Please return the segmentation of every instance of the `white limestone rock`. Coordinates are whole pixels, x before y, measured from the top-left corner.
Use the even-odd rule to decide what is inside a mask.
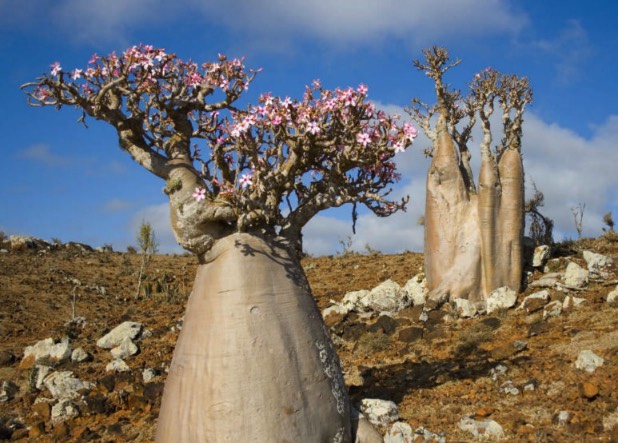
[[[496,289],[492,291],[487,300],[487,307],[486,309],[488,314],[498,310],[504,309],[508,309],[514,306],[517,300],[517,292],[508,287],[504,286]]]
[[[576,263],[570,262],[567,267],[563,279],[563,283],[567,288],[580,289],[584,288],[588,284],[589,278],[589,274],[588,270],[584,269]]]
[[[407,295],[407,297],[410,301],[413,306],[417,306],[424,305],[426,302],[428,292],[426,279],[424,273],[419,273],[413,277],[404,285],[403,290]]]
[[[594,275],[602,277],[607,277],[609,274],[606,272],[606,268],[611,265],[613,261],[612,258],[596,253],[589,251],[584,251],[583,256],[587,263],[587,267],[589,272]]]
[[[496,421],[489,419],[478,421],[473,419],[472,416],[468,416],[461,419],[459,423],[459,427],[460,429],[471,433],[475,438],[485,440],[498,440],[504,438],[504,429]]]
[[[77,347],[79,348],[74,349],[71,354],[71,361],[79,363],[87,361],[91,358],[91,355],[87,352],[81,347]]]
[[[584,370],[589,373],[593,373],[598,367],[602,366],[604,362],[603,358],[597,355],[591,350],[583,350],[579,353],[574,365],[577,369]]]
[[[45,376],[44,384],[50,392],[53,397],[57,399],[75,399],[81,396],[83,392],[90,390],[95,386],[93,383],[80,380],[70,371],[64,371],[60,372],[53,372],[46,377]]]
[[[143,327],[141,323],[126,321],[118,326],[102,337],[97,341],[96,345],[101,348],[106,349],[111,349],[120,345],[123,341],[127,337],[133,340],[140,335]]]
[[[32,358],[35,363],[43,359],[49,359],[56,362],[61,362],[70,358],[71,354],[71,346],[68,337],[64,337],[58,344],[53,338],[49,338],[39,341],[35,345],[26,347],[24,351],[24,360]]]
[[[467,299],[457,298],[451,302],[454,307],[456,312],[459,317],[464,318],[470,318],[476,316],[478,313],[477,304]]]
[[[57,424],[72,418],[79,416],[79,411],[76,405],[69,399],[62,399],[51,408],[51,420],[53,424]]]
[[[114,347],[111,351],[112,356],[116,359],[123,359],[136,354],[139,352],[139,348],[129,337],[125,337],[118,347]]]
[[[118,359],[116,359],[106,365],[106,372],[126,372],[130,371],[130,368],[124,360]]]
[[[399,419],[398,408],[394,402],[380,399],[363,399],[360,403],[360,410],[369,421],[369,422],[375,426],[387,426],[395,422]]]
[[[550,246],[546,245],[541,245],[536,247],[533,254],[532,265],[533,267],[538,268],[545,266],[550,256],[551,250]]]

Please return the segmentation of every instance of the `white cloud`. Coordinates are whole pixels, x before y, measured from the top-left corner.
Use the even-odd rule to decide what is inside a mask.
[[[588,35],[586,31],[577,20],[570,20],[556,37],[549,39],[542,39],[533,43],[532,47],[542,52],[546,58],[554,64],[555,78],[563,85],[569,84],[580,78],[583,74],[590,60],[594,54],[594,50],[590,42]]]
[[[70,163],[69,159],[58,155],[52,152],[48,144],[36,144],[28,147],[17,152],[17,157],[21,159],[29,160],[37,162],[49,167],[55,167],[69,164]]]
[[[115,198],[104,203],[102,207],[103,211],[112,213],[117,212],[121,212],[131,207],[132,203],[128,201]]]
[[[452,36],[462,37],[495,34],[515,34],[529,21],[523,13],[511,7],[511,2],[503,0],[422,0],[367,0],[360,2],[356,0],[263,0],[257,3],[246,0],[179,0],[172,2],[161,0],[55,0],[41,0],[31,15],[22,14],[19,22],[25,28],[46,20],[47,25],[51,22],[61,29],[67,30],[76,41],[104,42],[128,40],[128,31],[150,26],[162,26],[202,16],[205,27],[222,25],[232,30],[238,35],[251,35],[251,41],[266,42],[276,47],[295,38],[303,37],[320,40],[334,46],[352,43],[375,43],[389,37],[399,38],[407,42],[430,43],[440,38]],[[14,10],[20,11],[24,5],[13,0],[5,0],[0,7],[10,17]],[[13,8],[4,5],[14,4]]]

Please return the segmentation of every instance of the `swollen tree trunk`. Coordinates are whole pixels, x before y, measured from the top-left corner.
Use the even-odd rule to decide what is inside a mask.
[[[240,441],[281,442],[351,442],[351,429],[349,405],[338,359],[299,263],[275,240],[248,234],[232,234],[216,242],[199,267],[166,383],[157,430],[156,442],[233,442]]]
[[[448,131],[444,117],[440,115],[436,128],[436,137],[431,165],[427,174],[425,220],[425,268],[431,303],[441,303],[449,299],[474,297],[478,291],[480,280],[480,244],[476,201],[478,196],[469,192],[469,187],[464,180],[457,150]]]

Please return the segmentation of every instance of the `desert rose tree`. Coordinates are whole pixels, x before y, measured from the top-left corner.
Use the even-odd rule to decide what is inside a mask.
[[[425,269],[428,283],[430,306],[459,297],[483,302],[493,290],[505,286],[519,292],[522,283],[524,218],[524,173],[521,154],[521,144],[523,113],[532,96],[528,80],[514,75],[504,75],[490,68],[478,73],[469,85],[469,93],[464,96],[458,91],[449,90],[443,79],[444,74],[460,62],[450,60],[448,52],[443,48],[436,47],[424,51],[425,61],[415,61],[415,66],[434,81],[437,102],[430,106],[414,98],[409,112],[434,145],[428,152],[431,157],[431,164],[427,174],[425,220]],[[482,130],[480,145],[481,164],[477,187],[470,163],[471,153],[468,145],[471,141],[472,130],[478,122]],[[501,110],[501,122],[500,135],[496,145],[492,147],[495,136],[491,126],[491,117],[496,106]]]
[[[404,208],[407,201],[388,201],[389,186],[399,178],[392,158],[411,144],[417,132],[410,124],[401,125],[366,101],[367,87],[326,90],[315,80],[300,100],[261,94],[258,105],[238,109],[234,105],[257,73],[246,69],[241,59],[230,60],[220,54],[216,62],[199,64],[183,61],[161,49],[143,45],[104,57],[93,56],[86,68],[67,71],[58,63],[51,65],[51,72],[23,86],[33,106],[75,106],[80,112],[82,121],[91,116],[115,127],[120,145],[142,167],[164,180],[169,201],[172,227],[179,245],[197,255],[200,264],[164,390],[156,437],[158,442],[252,441],[339,442],[380,440],[372,429],[351,422],[349,403],[338,359],[299,262],[302,227],[321,210],[346,204],[363,204],[380,217]]]

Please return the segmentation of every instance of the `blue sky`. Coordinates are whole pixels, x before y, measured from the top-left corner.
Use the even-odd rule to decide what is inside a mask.
[[[136,165],[120,150],[113,130],[100,122],[90,121],[88,130],[76,122],[79,115],[71,109],[30,108],[18,86],[49,70],[49,65],[58,60],[66,70],[84,66],[94,52],[103,55],[144,42],[199,62],[214,60],[219,52],[232,57],[246,56],[246,66],[263,69],[246,96],[253,103],[261,92],[298,97],[313,79],[320,79],[326,88],[369,85],[369,98],[387,111],[402,113],[412,97],[433,101],[433,83],[412,67],[412,60],[421,56],[421,49],[442,44],[463,63],[447,74],[447,82],[460,89],[477,73],[488,66],[529,77],[534,91],[534,102],[525,116],[523,151],[528,185],[533,181],[545,195],[544,213],[556,221],[555,240],[576,237],[572,208],[584,203],[584,236],[598,236],[603,226],[602,215],[611,210],[618,219],[618,108],[617,58],[618,30],[615,25],[618,7],[613,0],[580,1],[430,0],[264,0],[260,1],[164,0],[42,0],[32,1],[0,0],[0,47],[5,65],[0,79],[2,102],[0,120],[3,159],[0,163],[0,230],[8,234],[32,235],[40,238],[82,242],[97,246],[110,243],[118,251],[133,243],[141,220],[152,222],[164,252],[180,251],[170,233],[163,183]],[[422,227],[416,223],[423,212],[425,172],[430,162],[421,155],[427,140],[420,136],[415,145],[397,159],[403,178],[394,191],[396,196],[411,195],[408,211],[383,220],[362,212],[352,247],[362,252],[368,246],[385,252],[422,251]],[[306,226],[304,247],[314,255],[335,253],[352,233],[348,208],[324,212]],[[479,159],[472,143],[473,157]]]

